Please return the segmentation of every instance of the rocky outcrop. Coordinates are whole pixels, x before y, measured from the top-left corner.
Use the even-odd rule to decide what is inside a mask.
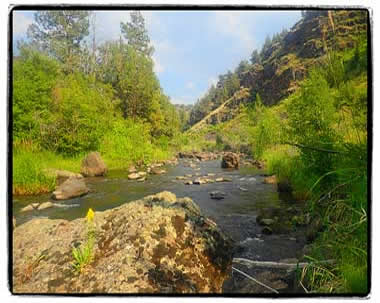
[[[193,159],[201,161],[207,161],[214,160],[219,158],[219,156],[217,153],[207,152],[179,152],[178,155],[179,158],[184,159]]]
[[[211,199],[220,200],[225,198],[226,194],[226,193],[219,191],[212,191],[214,192],[210,192],[210,197]]]
[[[52,195],[53,199],[58,200],[63,200],[70,199],[76,197],[82,196],[88,193],[89,191],[83,179],[79,179],[74,177],[72,177],[68,179],[63,183],[56,188]]]
[[[147,173],[142,171],[139,171],[141,172],[133,173],[129,174],[128,177],[129,180],[134,180],[146,177]]]
[[[277,184],[278,180],[277,182],[277,178],[276,175],[271,175],[273,176],[268,176],[264,178],[263,183],[268,184]]]
[[[239,157],[237,154],[233,153],[225,153],[222,159],[221,167],[224,168],[235,168],[235,169],[239,168]]]
[[[354,47],[359,36],[366,35],[368,13],[364,10],[337,10],[333,11],[310,11],[288,31],[281,34],[262,50],[260,59],[257,63],[250,65],[243,71],[237,74],[241,86],[235,91],[233,96],[226,100],[221,100],[208,94],[209,100],[205,105],[194,106],[190,116],[191,131],[197,131],[207,125],[213,125],[230,120],[238,114],[240,105],[245,104],[255,99],[256,94],[260,94],[263,104],[270,106],[276,104],[297,90],[301,81],[306,77],[309,69],[317,65],[323,60],[328,50],[341,50]]]
[[[188,293],[221,293],[223,283],[231,271],[232,255],[232,242],[219,229],[214,222],[201,215],[199,208],[190,198],[178,198],[170,192],[164,192],[102,212],[96,212],[93,221],[96,237],[93,262],[86,266],[80,274],[74,274],[72,270],[72,249],[85,242],[87,228],[85,219],[68,220],[54,220],[43,218],[36,218],[15,228],[13,239],[13,292],[18,293]]]
[[[82,174],[87,177],[100,176],[104,176],[107,172],[107,168],[99,153],[97,152],[91,152],[82,160],[81,169],[81,174]]]

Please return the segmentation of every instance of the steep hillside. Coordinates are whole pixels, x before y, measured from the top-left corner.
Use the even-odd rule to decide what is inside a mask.
[[[197,128],[205,124],[213,124],[233,118],[236,108],[240,106],[241,101],[254,101],[257,93],[261,96],[263,103],[268,106],[277,104],[282,99],[298,89],[300,81],[304,79],[309,69],[319,63],[325,56],[328,51],[338,51],[355,47],[360,36],[365,35],[367,30],[367,12],[358,10],[339,10],[335,11],[310,11],[303,13],[303,18],[288,31],[284,31],[271,39],[267,39],[260,52],[253,51],[250,63],[242,61],[233,73],[229,72],[225,75],[219,76],[219,81],[216,87],[211,87],[207,95],[196,103],[190,114],[189,124]],[[249,95],[234,102],[229,102],[237,91],[243,88],[249,90]],[[229,110],[225,109],[227,103]],[[218,109],[220,105],[224,109]]]
[[[239,91],[235,92],[235,94],[225,102],[216,109],[211,112],[204,118],[200,121],[191,127],[190,132],[198,130],[204,126],[204,125],[209,124],[214,125],[231,119],[237,115],[239,107],[237,106],[248,99],[247,98],[250,94],[248,88],[241,88]]]

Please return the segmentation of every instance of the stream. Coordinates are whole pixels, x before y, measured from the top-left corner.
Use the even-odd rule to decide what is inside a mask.
[[[51,194],[47,194],[35,196],[13,196],[13,214],[17,221],[17,226],[37,217],[47,217],[53,219],[64,219],[71,220],[85,216],[90,207],[95,211],[102,211],[166,190],[174,193],[179,197],[190,197],[201,209],[203,214],[216,222],[222,230],[232,238],[236,244],[235,257],[245,258],[260,261],[278,261],[286,259],[299,257],[300,253],[306,242],[303,230],[298,228],[293,231],[282,233],[275,233],[268,235],[262,233],[263,227],[256,223],[256,217],[260,209],[270,207],[287,208],[295,205],[291,196],[278,193],[275,185],[263,183],[263,172],[253,167],[242,167],[237,170],[222,169],[219,160],[195,162],[196,168],[189,167],[189,160],[181,158],[176,166],[168,165],[163,167],[168,172],[161,175],[149,175],[145,183],[127,179],[128,174],[127,170],[119,170],[109,171],[106,177],[85,178],[87,185],[90,189],[90,193],[85,196],[64,201],[59,201],[60,207],[54,207],[39,211],[19,212],[22,208],[31,203],[38,202],[52,201]],[[225,284],[224,293],[264,293],[269,291],[235,272]],[[286,274],[272,271],[268,269],[248,269],[241,265],[233,265],[249,274],[257,276],[265,275],[261,278],[270,283],[284,283],[277,288],[287,292],[293,292],[294,288],[291,282],[284,278]],[[197,185],[185,185],[183,180],[176,180],[176,176],[183,176],[190,173],[193,181],[199,175],[215,174],[208,178],[226,177],[232,182],[220,182]],[[227,195],[221,200],[210,199],[211,191],[222,191]]]

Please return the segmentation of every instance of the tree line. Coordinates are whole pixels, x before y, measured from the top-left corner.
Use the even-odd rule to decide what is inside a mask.
[[[13,58],[13,141],[31,141],[46,149],[65,154],[73,155],[90,150],[98,149],[106,133],[113,130],[120,135],[120,125],[130,125],[129,120],[148,130],[149,140],[165,140],[174,136],[179,130],[179,120],[177,111],[163,91],[153,70],[154,66],[152,58],[153,50],[143,16],[139,11],[130,12],[130,21],[120,23],[120,38],[98,44],[96,40],[96,13],[88,11],[51,10],[34,13],[34,21],[27,30],[27,39],[18,43],[19,55]]]

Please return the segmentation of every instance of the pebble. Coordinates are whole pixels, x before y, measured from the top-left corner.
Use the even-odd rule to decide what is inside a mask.
[[[210,192],[210,195],[212,199],[214,199],[219,200],[224,199],[226,194],[224,192],[218,191],[212,191],[214,192]]]
[[[42,203],[38,206],[38,210],[41,210],[49,208],[54,206],[54,204],[52,202],[48,201],[43,203]]]

